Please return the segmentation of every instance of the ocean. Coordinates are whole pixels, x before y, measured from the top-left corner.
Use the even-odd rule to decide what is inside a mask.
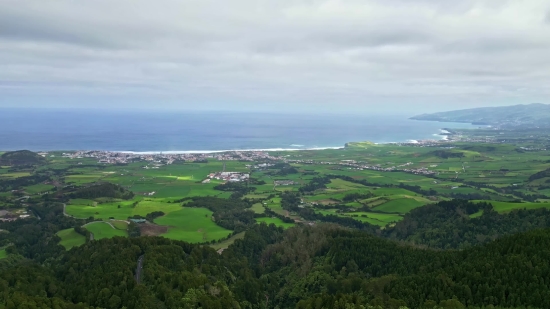
[[[147,152],[180,152],[263,149],[309,149],[343,147],[346,142],[359,141],[369,141],[377,143],[400,142],[428,139],[442,139],[441,128],[476,128],[469,124],[432,122],[409,120],[407,116],[358,114],[354,115],[304,114],[225,112],[112,111],[73,109],[0,109],[0,150],[15,150],[26,149],[34,151],[73,150],[93,150]]]

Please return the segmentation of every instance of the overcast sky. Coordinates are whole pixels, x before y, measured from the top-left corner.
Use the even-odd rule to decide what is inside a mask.
[[[42,106],[118,108],[134,107],[148,108],[332,111],[366,112],[372,110],[423,112],[472,107],[532,103],[550,103],[550,0],[443,1],[439,0],[213,0],[98,0],[88,1],[0,0],[0,106]]]

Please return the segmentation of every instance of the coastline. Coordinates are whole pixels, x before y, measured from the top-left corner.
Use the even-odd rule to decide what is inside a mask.
[[[345,149],[347,142],[342,146],[313,147],[309,148],[268,148],[246,149],[236,149],[214,150],[181,150],[159,151],[114,151],[104,150],[107,152],[111,152],[129,154],[140,155],[165,154],[208,154],[230,152],[266,152],[289,151],[304,151],[327,150]],[[433,136],[437,136],[441,138],[432,141],[438,142],[449,141],[449,135],[453,134],[445,129],[439,129],[440,133],[433,134]],[[372,143],[376,145],[395,144],[419,144],[422,140],[406,140],[408,141],[390,142],[386,142]],[[299,146],[294,144],[290,146]]]
[[[236,152],[264,152],[287,151],[306,151],[317,150],[342,149],[346,146],[339,146],[337,147],[324,147],[302,148],[273,148],[257,149],[253,149],[215,150],[193,150],[171,151],[105,151],[108,152],[112,152],[130,154],[140,155],[163,154],[208,154],[213,153]]]
[[[91,149],[85,150],[57,150],[41,151],[44,152],[75,151],[79,151],[83,152],[92,151],[116,153],[138,155],[153,155],[164,154],[168,155],[189,154],[210,154],[232,152],[270,152],[305,151],[328,150],[332,150],[345,149],[348,142],[341,146],[312,147],[296,148],[262,148],[240,149],[205,150],[161,150],[153,151],[149,150],[145,151],[119,150],[95,150]],[[438,142],[445,142],[450,141],[449,136],[453,134],[453,133],[444,128],[441,128],[439,133],[434,133],[433,137],[440,137],[437,139],[412,139],[404,141],[382,142],[374,142],[371,144],[378,145],[401,144],[419,144],[425,141]],[[294,146],[298,147],[303,145],[292,144],[289,146]],[[10,150],[2,150],[5,151],[12,151]]]

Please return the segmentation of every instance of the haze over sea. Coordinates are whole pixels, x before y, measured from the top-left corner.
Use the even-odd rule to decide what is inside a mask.
[[[439,133],[441,128],[475,128],[469,124],[416,121],[407,119],[408,115],[379,115],[359,114],[355,115],[246,113],[239,112],[129,111],[110,111],[71,109],[2,109],[0,113],[0,150],[11,150],[26,149],[35,151],[68,150],[97,150],[142,152],[242,150],[251,149],[304,149],[338,147],[343,147],[346,142],[367,140],[378,143],[399,142],[427,139],[443,139]]]

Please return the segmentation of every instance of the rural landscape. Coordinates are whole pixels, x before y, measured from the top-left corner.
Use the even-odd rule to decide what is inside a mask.
[[[550,272],[547,249],[550,244],[550,142],[543,129],[528,137],[513,139],[524,133],[494,126],[475,130],[446,130],[447,140],[380,144],[353,141],[338,149],[282,151],[237,151],[206,153],[125,153],[98,151],[9,151],[0,153],[0,284],[3,288],[4,308],[22,308],[21,304],[33,304],[26,308],[292,308],[546,308],[550,300],[547,282]],[[533,267],[537,275],[525,277]]]
[[[241,237],[243,232],[253,224],[265,223],[288,228],[300,223],[312,225],[318,222],[332,222],[346,226],[367,225],[382,230],[391,229],[414,209],[439,202],[460,199],[491,203],[494,211],[504,214],[516,209],[550,208],[550,159],[543,148],[532,148],[528,145],[451,143],[419,145],[407,144],[376,144],[364,143],[349,143],[342,149],[278,152],[270,153],[271,158],[255,162],[242,161],[237,154],[228,153],[225,160],[210,158],[195,162],[176,161],[169,164],[163,163],[163,155],[153,156],[147,161],[138,157],[128,164],[103,164],[95,158],[75,157],[57,151],[40,155],[25,151],[3,153],[3,165],[0,171],[4,191],[1,195],[2,221],[12,221],[30,217],[38,219],[32,205],[50,201],[63,204],[63,215],[84,221],[80,234],[71,228],[59,231],[60,244],[69,249],[93,239],[127,236],[129,232],[215,246],[221,249]],[[242,181],[229,181],[208,177],[216,173],[242,173],[250,176]],[[473,219],[482,215],[481,210],[469,216]]]

